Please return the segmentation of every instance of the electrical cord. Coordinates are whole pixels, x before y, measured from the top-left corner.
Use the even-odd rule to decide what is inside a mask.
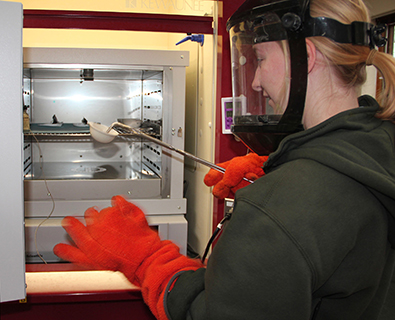
[[[201,259],[202,263],[204,263],[210,248],[212,244],[219,235],[223,228],[226,221],[230,220],[231,216],[233,212],[233,207],[229,212],[225,214],[224,218],[219,222],[216,228],[208,242],[203,255]]]
[[[43,258],[38,249],[38,245],[37,240],[38,229],[51,217],[55,209],[55,201],[49,189],[47,182],[47,180],[44,173],[43,162],[43,155],[41,149],[40,144],[36,136],[30,130],[30,132],[34,138],[36,140],[39,151],[39,157],[40,167],[44,181],[47,192],[47,193],[50,197],[52,202],[52,208],[50,212],[46,218],[39,223],[35,230],[34,239],[35,246],[36,252],[39,258],[46,264],[47,264],[46,260]]]

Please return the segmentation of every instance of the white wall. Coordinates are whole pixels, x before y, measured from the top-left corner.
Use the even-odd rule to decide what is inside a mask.
[[[391,13],[395,12],[395,1],[393,0],[365,0],[365,3],[369,9],[371,14],[372,18],[376,18]]]
[[[205,45],[202,47],[196,43],[190,43],[190,65],[187,71],[186,127],[186,131],[185,150],[212,163],[214,159],[215,107],[215,63],[214,58],[215,52],[213,36],[205,36]],[[187,190],[186,197],[188,201],[187,218],[189,224],[188,233],[189,243],[194,250],[202,254],[212,231],[213,211],[213,197],[211,193],[211,189],[204,185],[203,178],[210,168],[186,159],[185,164],[185,178],[187,186]]]
[[[377,73],[377,69],[373,66],[368,66],[367,69],[367,79],[363,86],[362,85],[360,95],[366,95],[364,94],[371,95],[372,97],[376,97],[376,93]]]

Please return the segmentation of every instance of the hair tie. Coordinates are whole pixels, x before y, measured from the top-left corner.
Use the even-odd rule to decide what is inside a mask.
[[[369,54],[366,60],[366,65],[368,66],[373,65],[373,61],[375,56],[378,51],[376,49],[372,49]]]

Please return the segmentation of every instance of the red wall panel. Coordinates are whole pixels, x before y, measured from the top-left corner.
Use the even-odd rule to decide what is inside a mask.
[[[230,52],[230,42],[228,33],[226,30],[226,23],[229,18],[241,5],[246,0],[223,0],[223,17],[219,19],[218,67],[217,99],[216,120],[215,145],[215,162],[217,163],[226,161],[236,156],[245,155],[248,149],[240,142],[236,141],[233,135],[229,134],[222,134],[221,97],[232,97],[231,69]],[[213,220],[213,225],[214,229],[222,218],[224,213],[224,201],[215,199],[214,203]]]

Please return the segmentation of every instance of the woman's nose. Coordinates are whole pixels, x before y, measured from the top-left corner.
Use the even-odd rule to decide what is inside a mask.
[[[252,82],[252,86],[253,90],[258,91],[262,91],[262,89],[259,79],[257,69],[255,72],[254,78]]]

